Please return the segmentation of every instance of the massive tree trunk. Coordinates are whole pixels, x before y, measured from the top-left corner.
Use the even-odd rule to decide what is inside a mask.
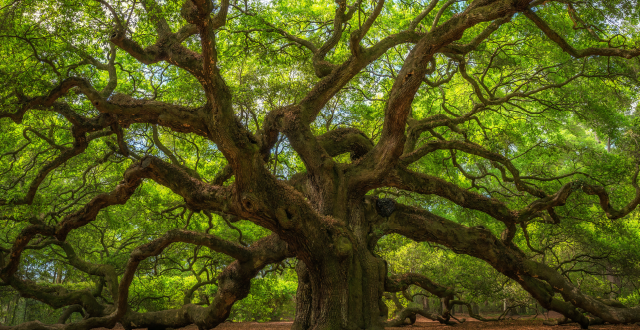
[[[315,200],[316,207],[322,211],[337,210],[342,219],[337,218],[334,226],[327,228],[327,236],[310,233],[305,235],[308,244],[314,248],[306,249],[308,253],[297,255],[300,260],[296,268],[299,280],[299,284],[296,300],[297,304],[296,317],[293,328],[297,330],[318,329],[382,329],[387,317],[387,308],[382,300],[387,272],[385,260],[372,253],[379,237],[372,233],[372,227],[365,211],[364,199],[349,203],[331,196],[327,197],[326,191],[311,189],[320,193],[314,194]]]
[[[636,194],[632,201],[617,211],[610,202],[608,188],[577,181],[560,181],[577,173],[551,178],[522,174],[512,161],[518,157],[477,141],[471,124],[476,120],[485,133],[479,116],[493,107],[505,107],[514,102],[531,103],[545,90],[560,88],[585,75],[583,71],[565,77],[556,72],[558,65],[532,70],[513,81],[491,86],[475,79],[476,58],[466,67],[476,48],[513,17],[530,20],[565,52],[576,58],[604,56],[631,58],[640,56],[640,50],[626,47],[574,49],[538,15],[544,1],[522,0],[467,1],[445,20],[443,15],[454,2],[433,1],[405,27],[387,36],[366,36],[386,4],[379,0],[371,10],[362,10],[363,2],[337,1],[331,37],[322,41],[322,33],[308,41],[302,38],[309,33],[290,33],[264,21],[251,32],[275,33],[311,53],[311,64],[318,77],[303,97],[291,97],[296,102],[282,107],[284,101],[251,125],[243,124],[237,113],[238,105],[221,69],[216,40],[230,10],[241,19],[256,15],[251,8],[231,5],[229,1],[184,0],[178,19],[155,1],[141,1],[146,15],[134,15],[156,30],[156,41],[143,47],[137,35],[130,35],[133,10],[126,18],[107,2],[99,1],[112,16],[114,30],[109,33],[111,49],[107,65],[80,50],[81,63],[57,68],[57,62],[39,56],[59,51],[36,51],[37,43],[30,43],[33,58],[52,67],[58,77],[43,85],[56,87],[26,97],[19,85],[6,103],[17,105],[17,110],[0,113],[20,125],[26,113],[34,110],[53,111],[56,121],[66,119],[71,127],[68,132],[46,136],[27,126],[21,134],[32,143],[26,132],[36,134],[48,150],[58,150],[60,154],[43,163],[26,190],[11,191],[10,199],[0,199],[0,206],[10,208],[33,204],[42,183],[57,180],[46,176],[87,150],[92,141],[114,135],[117,142],[102,163],[115,154],[131,163],[112,190],[78,200],[61,210],[30,216],[24,209],[8,213],[25,218],[10,248],[0,247],[0,285],[10,285],[24,297],[37,299],[54,308],[77,306],[66,311],[84,311],[87,319],[69,324],[46,325],[36,322],[22,324],[15,329],[84,330],[122,323],[126,329],[144,327],[155,330],[196,324],[201,330],[215,327],[229,316],[234,303],[248,295],[252,278],[267,265],[297,257],[298,287],[294,330],[380,330],[386,325],[399,325],[419,314],[448,324],[454,305],[472,305],[454,299],[455,292],[413,272],[390,277],[385,261],[374,253],[377,242],[383,235],[396,233],[421,242],[432,242],[483,260],[521,285],[546,308],[559,312],[586,327],[590,324],[582,309],[612,323],[640,322],[640,308],[614,307],[584,294],[555,269],[531,260],[513,241],[520,227],[526,237],[526,224],[535,219],[551,217],[547,224],[558,224],[561,220],[554,209],[563,205],[577,191],[598,197],[601,209],[610,220],[625,217],[640,205],[639,166],[631,182]],[[93,222],[102,210],[128,201],[144,180],[151,180],[175,193],[190,211],[221,214],[250,221],[274,233],[247,247],[207,233],[172,229],[133,249],[120,275],[113,266],[83,261],[66,241],[68,234]],[[205,247],[234,258],[217,278],[218,289],[209,307],[190,304],[191,292],[180,308],[139,314],[129,307],[129,289],[141,261],[159,254],[174,241]],[[362,132],[354,128],[338,128],[317,136],[313,124],[330,101],[346,88],[357,88],[356,77],[383,55],[402,45],[411,45],[394,70],[385,102],[382,122],[379,133]],[[163,61],[182,69],[200,83],[203,103],[194,107],[166,103],[162,96],[151,100],[113,93],[118,82],[116,49],[147,66]],[[111,297],[103,299],[88,290],[70,291],[61,285],[47,287],[21,279],[18,272],[23,252],[54,245],[63,248],[67,264],[89,275],[101,277]],[[490,174],[500,181],[500,177],[483,169],[477,178],[456,162],[455,152],[481,158],[502,175],[500,185],[512,185],[522,196],[523,209],[512,209],[510,203],[428,174],[409,170],[412,164],[439,151],[451,153],[450,163],[473,183]],[[423,210],[367,195],[377,188],[397,189],[412,194],[434,196],[494,219],[506,227],[500,239],[482,226],[470,228]],[[161,143],[157,125],[181,134],[193,134],[208,140],[207,149],[219,151],[228,163],[212,178],[193,168]],[[472,92],[471,109],[446,110],[446,92],[442,98],[442,111],[427,113],[420,120],[410,117],[418,91],[425,83],[433,88],[450,81],[457,72]],[[382,299],[385,292],[404,292],[411,285],[417,285],[442,300],[441,314],[435,316],[420,308],[399,308],[395,319],[387,323],[388,310]],[[284,135],[305,169],[282,180],[269,169],[275,143]],[[127,142],[144,145],[144,133],[126,137],[124,128],[142,123],[152,127],[153,143],[160,152],[137,150],[148,154],[139,156],[129,150]],[[78,66],[89,64],[108,73],[109,81],[100,92],[94,88],[103,81],[72,76]],[[557,191],[546,191],[527,180],[565,182]],[[92,111],[76,111],[77,95],[66,97],[71,90],[85,98]],[[336,53],[334,65],[326,57],[343,41],[349,56]],[[428,32],[418,28],[430,14],[434,19]],[[355,12],[368,13],[363,21],[349,23]],[[351,161],[343,164],[336,157],[349,152]],[[53,283],[64,283],[60,267]],[[444,79],[439,69],[455,67]],[[540,95],[544,108],[555,108]],[[200,40],[199,52],[191,40]],[[93,16],[81,11],[76,17]],[[264,98],[249,103],[264,104]],[[20,150],[2,155],[18,155]],[[557,75],[564,78],[540,79]],[[20,17],[32,16],[27,10]]]
[[[299,292],[304,290],[307,301],[298,301],[297,313],[293,329],[299,330],[314,329],[382,329],[387,315],[387,310],[382,299],[386,269],[384,261],[365,249],[361,250],[355,247],[351,252],[338,259],[326,260],[321,264],[303,265],[298,268],[299,274],[305,276],[301,278]],[[301,293],[298,297],[304,297]],[[309,271],[308,267],[314,270]]]

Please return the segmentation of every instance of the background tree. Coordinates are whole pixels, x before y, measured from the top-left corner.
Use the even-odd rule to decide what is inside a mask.
[[[455,282],[438,284],[426,276],[427,270],[386,263],[383,256],[394,257],[385,246],[402,247],[399,236],[484,261],[486,272],[497,272],[518,285],[543,306],[587,327],[594,322],[627,323],[640,321],[640,307],[626,307],[612,298],[637,296],[638,232],[634,210],[640,202],[637,132],[638,6],[630,0],[584,2],[527,0],[321,2],[291,1],[98,1],[86,3],[18,0],[3,2],[1,28],[2,79],[0,213],[4,226],[0,256],[0,282],[26,299],[12,303],[39,301],[55,309],[65,308],[56,325],[26,321],[15,328],[36,329],[113,327],[163,329],[195,324],[205,330],[229,318],[233,304],[249,295],[252,278],[296,270],[297,281],[295,329],[380,329],[422,315],[450,324],[454,305],[472,306]],[[411,285],[442,300],[441,313],[402,304],[395,292],[413,300]],[[387,322],[388,307],[383,297],[399,301],[395,320]],[[178,286],[170,278],[187,273],[194,277]],[[457,259],[463,274],[479,264]],[[418,256],[433,252],[412,248]]]

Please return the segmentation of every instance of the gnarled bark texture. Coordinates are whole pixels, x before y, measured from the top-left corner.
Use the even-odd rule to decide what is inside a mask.
[[[70,127],[65,142],[26,126],[22,134],[30,144],[35,135],[55,155],[42,162],[30,181],[9,198],[0,197],[0,207],[8,210],[33,204],[48,178],[103,139],[110,152],[87,169],[85,174],[101,163],[127,161],[129,166],[112,190],[73,201],[66,216],[22,212],[1,219],[26,223],[9,246],[0,246],[0,280],[24,296],[66,311],[56,325],[27,322],[5,330],[85,330],[122,323],[125,328],[167,329],[195,324],[201,329],[211,329],[227,319],[235,302],[247,296],[252,278],[268,265],[296,257],[299,282],[294,330],[377,329],[412,322],[418,313],[447,325],[455,322],[450,309],[465,302],[454,299],[454,291],[418,274],[389,275],[386,262],[374,252],[379,239],[388,234],[399,234],[420,242],[433,242],[482,260],[518,283],[543,305],[588,328],[590,321],[583,310],[609,323],[640,322],[640,307],[612,306],[585,294],[555,269],[534,260],[513,242],[520,227],[526,237],[526,224],[537,218],[550,225],[561,223],[555,209],[569,202],[572,195],[580,193],[597,197],[601,209],[610,220],[625,217],[640,204],[637,168],[631,180],[636,193],[622,209],[613,208],[607,188],[582,181],[568,181],[573,174],[552,178],[522,175],[511,158],[475,142],[463,125],[481,122],[482,112],[524,109],[513,102],[538,102],[549,108],[542,95],[545,91],[562,88],[579,79],[602,78],[602,73],[589,75],[582,71],[559,81],[549,72],[555,65],[524,73],[524,79],[487,87],[483,73],[470,73],[477,64],[467,63],[471,53],[512,20],[534,27],[573,58],[602,57],[636,58],[640,49],[627,47],[574,48],[540,17],[548,1],[520,0],[478,0],[462,2],[450,16],[452,2],[431,1],[396,33],[382,36],[375,20],[395,10],[385,10],[385,0],[379,0],[365,11],[366,2],[338,0],[325,39],[308,40],[287,30],[232,1],[184,0],[179,16],[163,12],[174,7],[146,0],[130,5],[141,10],[133,21],[144,18],[156,35],[146,35],[146,47],[131,35],[131,12],[123,13],[119,4],[98,0],[99,9],[76,16],[102,15],[113,27],[106,64],[81,49],[68,45],[83,60],[74,65],[63,65],[43,57],[35,38],[2,36],[28,42],[34,58],[51,73],[50,89],[37,95],[26,95],[19,87],[8,97],[15,108],[0,111],[1,125],[19,125],[32,112],[52,113]],[[79,257],[67,240],[69,234],[94,222],[99,213],[114,205],[127,203],[145,179],[167,188],[184,200],[184,208],[193,213],[220,214],[230,226],[233,219],[247,219],[273,233],[247,247],[208,233],[175,228],[133,249],[123,267],[88,262]],[[252,126],[238,119],[238,102],[223,75],[217,41],[229,17],[247,17],[260,22],[254,30],[231,31],[249,37],[252,32],[281,37],[307,53],[317,79],[294,103],[274,108]],[[197,285],[217,284],[218,290],[205,306],[190,303],[195,286],[185,297],[182,308],[138,314],[130,306],[129,288],[141,262],[160,253],[175,241],[207,248],[235,259],[215,278]],[[409,49],[390,75],[392,85],[384,99],[384,114],[378,135],[351,128],[328,128],[318,136],[312,126],[325,106],[343,90],[356,88],[352,81],[400,45]],[[196,79],[205,101],[191,107],[159,101],[163,98],[142,99],[116,92],[119,77],[128,73],[116,58],[124,56],[150,66],[161,62],[181,69]],[[23,279],[18,271],[29,249],[61,248],[67,265],[101,280],[96,290],[68,290],[61,284],[45,286]],[[424,210],[370,195],[375,189],[392,188],[407,194],[434,196],[494,219],[506,228],[500,237],[481,227],[467,227]],[[416,172],[412,164],[439,152],[449,152],[447,160],[481,192],[475,181],[490,176],[514,188],[527,206],[517,210],[501,199],[458,186],[435,173]],[[226,160],[224,167],[210,177],[189,166],[160,140],[160,128],[209,140]],[[411,115],[414,99],[421,88],[436,89],[458,77],[474,92],[468,111],[457,114],[448,109],[443,95],[442,112],[417,119]],[[413,308],[403,309],[389,322],[384,292],[402,292],[414,284],[443,300],[444,310],[440,315]],[[277,144],[285,138],[304,165],[304,171],[283,180],[272,173],[270,162],[277,159]],[[476,178],[455,157],[462,154],[480,158],[496,171]],[[143,134],[131,135],[130,125],[148,131],[149,141],[165,159],[133,150]],[[104,89],[95,89],[103,81],[75,76],[75,68],[87,65],[104,72],[108,80]],[[12,20],[35,15],[17,2],[2,8]],[[557,191],[546,191],[529,180],[563,182]],[[90,105],[93,111],[78,112],[76,93]],[[81,321],[67,323],[68,316],[76,312],[85,315]],[[337,157],[349,152],[351,161],[341,164]],[[339,62],[339,46],[350,52]],[[19,154],[20,148],[1,157]],[[447,67],[445,75],[437,69]]]

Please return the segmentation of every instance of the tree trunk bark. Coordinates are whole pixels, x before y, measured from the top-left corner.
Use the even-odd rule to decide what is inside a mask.
[[[352,252],[341,260],[326,258],[321,264],[307,265],[301,262],[297,268],[299,285],[296,297],[296,318],[292,330],[355,329],[361,329],[382,330],[387,317],[388,310],[382,299],[386,274],[386,264],[379,258],[375,256],[365,249],[354,248]],[[308,270],[313,267],[314,271]]]
[[[296,304],[295,319],[293,324],[291,330],[304,330],[310,328],[311,321],[314,317],[312,314],[312,295],[311,286],[308,269],[303,262],[298,262],[296,269],[298,280],[298,286],[296,294]]]
[[[324,249],[311,249],[309,256],[299,256],[300,261],[297,269],[299,280],[299,286],[296,297],[296,318],[292,329],[297,330],[352,329],[383,330],[388,314],[388,308],[382,299],[387,271],[385,260],[371,253],[376,240],[371,233],[370,225],[366,220],[364,211],[361,205],[352,207],[347,216],[349,229],[332,235],[329,242],[323,242]]]

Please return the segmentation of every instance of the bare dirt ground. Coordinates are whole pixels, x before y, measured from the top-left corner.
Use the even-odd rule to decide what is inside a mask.
[[[444,326],[437,322],[424,322],[418,321],[413,325],[401,327],[390,327],[386,329],[407,329],[416,330],[420,329],[429,330],[453,328],[457,329],[490,330],[522,330],[533,329],[537,330],[541,329],[558,330],[576,330],[581,328],[576,324],[571,324],[559,326],[546,326],[542,324],[542,319],[536,320],[509,320],[497,322],[467,322],[451,326]],[[267,323],[245,322],[241,323],[225,323],[220,325],[215,329],[228,330],[289,330],[292,322],[271,322]],[[636,325],[603,325],[599,326],[593,326],[589,329],[638,330],[640,327]],[[196,326],[184,328],[184,330],[197,330]]]
[[[476,330],[525,330],[529,329],[534,330],[546,329],[551,330],[576,330],[580,329],[579,325],[575,323],[558,326],[547,326],[542,323],[546,316],[539,315],[535,320],[528,317],[517,318],[496,322],[481,322],[464,315],[457,315],[458,319],[465,318],[466,322],[452,326],[441,325],[440,323],[429,320],[420,316],[414,325],[399,327],[390,327],[386,329],[429,330],[453,328],[461,330],[463,329]],[[253,322],[242,322],[238,323],[226,322],[215,328],[217,330],[289,330],[293,322],[267,322],[263,323]],[[591,326],[590,329],[625,330],[640,330],[640,325],[605,325]],[[187,327],[181,328],[178,330],[199,330],[194,324]],[[548,318],[561,318],[561,315],[551,312]],[[124,330],[119,324],[112,330]],[[108,330],[105,328],[99,328],[93,330]]]

